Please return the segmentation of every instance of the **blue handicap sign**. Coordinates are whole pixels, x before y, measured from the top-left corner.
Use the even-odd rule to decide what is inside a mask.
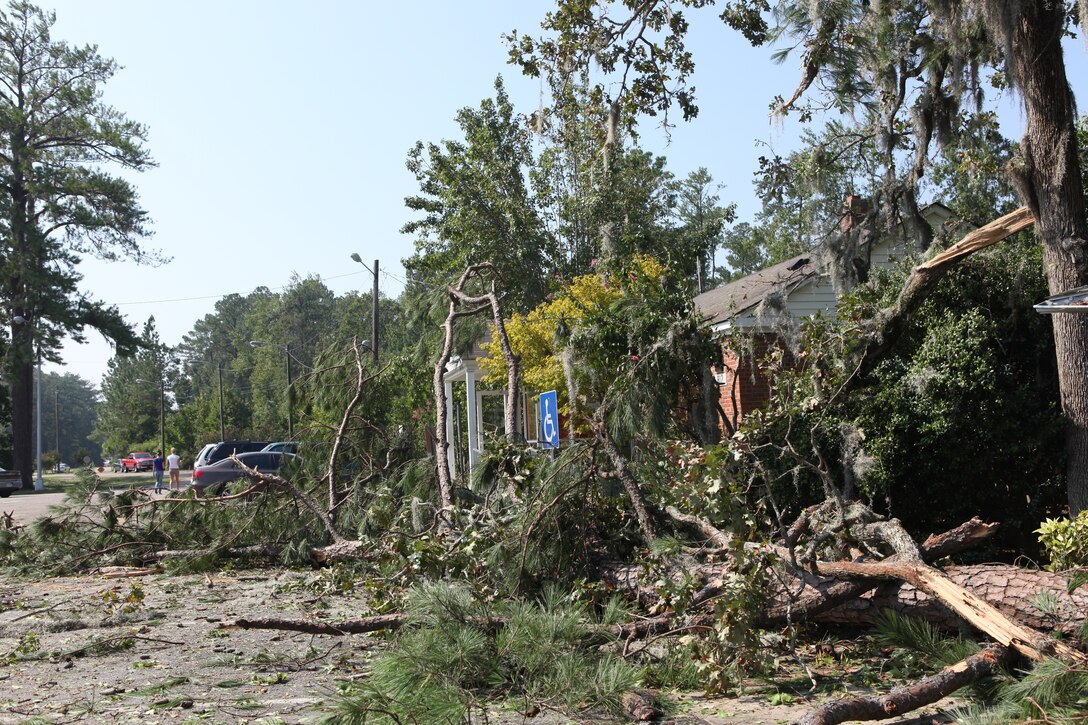
[[[559,449],[559,428],[557,394],[554,390],[540,394],[540,426],[542,447],[546,449]]]

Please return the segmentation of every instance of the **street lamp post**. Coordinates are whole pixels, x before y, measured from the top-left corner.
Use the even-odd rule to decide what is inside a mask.
[[[161,456],[165,455],[166,448],[165,443],[164,410],[164,387],[165,381],[163,377],[160,377],[160,442],[161,446],[159,452]],[[153,382],[141,379],[135,380],[139,384],[153,384]]]
[[[373,361],[376,367],[378,363],[379,327],[379,260],[375,259],[373,269],[369,268],[362,260],[361,256],[357,253],[352,253],[350,256],[352,260],[360,264],[373,273],[372,311],[372,342],[371,349]]]
[[[280,345],[266,341],[250,340],[250,346],[255,347],[267,345],[279,348],[285,353],[287,382],[287,407],[288,429],[288,439],[293,439],[293,421],[292,378],[291,355],[289,346],[285,345]]]
[[[37,376],[35,394],[36,398],[35,402],[36,410],[35,416],[36,424],[36,437],[37,469],[34,491],[44,491],[44,482],[42,473],[41,412],[42,377],[40,348],[37,348]],[[30,321],[22,315],[17,315],[12,319],[17,325],[29,325]],[[32,333],[37,332],[31,327]]]

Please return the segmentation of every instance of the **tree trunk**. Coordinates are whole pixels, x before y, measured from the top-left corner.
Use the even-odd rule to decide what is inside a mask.
[[[34,485],[34,473],[35,463],[32,434],[34,390],[33,331],[29,323],[24,325],[12,324],[11,401],[13,449],[13,468],[21,473],[23,489],[32,489]]]
[[[1014,66],[1024,104],[1026,126],[1022,146],[1021,166],[1015,170],[1022,197],[1036,218],[1036,232],[1044,247],[1044,262],[1051,295],[1088,284],[1088,223],[1077,152],[1074,100],[1066,76],[1061,42],[1065,18],[1066,3],[1027,2],[1016,5],[1020,11],[1012,41],[1015,56],[1009,60]],[[1062,404],[1067,421],[1067,488],[1071,515],[1088,508],[1088,315],[1061,313],[1052,315]]]
[[[607,427],[607,417],[606,408],[604,404],[598,409],[591,424],[596,438],[611,463],[627,494],[647,545],[657,538],[656,527],[638,483],[628,466],[626,461]]]
[[[789,618],[823,624],[850,626],[868,626],[875,622],[881,611],[889,609],[928,621],[940,628],[953,631],[968,626],[964,620],[920,589],[905,583],[884,583],[874,580],[845,580],[830,576],[808,575],[804,591],[788,606],[790,594],[797,595],[798,584],[794,573],[784,572],[771,578],[767,585],[767,602],[759,617],[763,626],[778,626]],[[1009,617],[1038,630],[1058,629],[1068,634],[1084,623],[1088,607],[1088,589],[1082,588],[1071,594],[1066,590],[1066,576],[1057,573],[1026,569],[1006,564],[949,566],[944,570],[951,581],[971,591]],[[642,585],[647,572],[639,565],[612,562],[602,564],[602,578],[618,590],[637,597],[645,606],[660,601],[652,584]],[[696,594],[696,600],[705,599],[720,590],[719,584],[730,575],[729,563],[688,567],[675,573],[675,578],[690,576],[707,583],[704,588],[708,595]],[[1052,617],[1039,610],[1033,602],[1041,591],[1057,601],[1057,614]]]

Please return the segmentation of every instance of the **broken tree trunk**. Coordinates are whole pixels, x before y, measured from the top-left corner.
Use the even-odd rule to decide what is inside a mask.
[[[897,580],[906,582],[938,599],[975,628],[985,633],[1001,644],[1012,648],[1023,655],[1037,661],[1052,656],[1088,664],[1088,656],[1059,641],[1050,639],[1041,633],[1012,620],[992,605],[932,566],[919,562],[818,562],[819,573],[824,575]]]
[[[1005,564],[949,566],[944,571],[953,582],[972,591],[1010,617],[1033,628],[1043,630],[1054,628],[1066,633],[1074,631],[1083,623],[1088,612],[1088,593],[1082,589],[1070,594],[1066,588],[1066,578],[1061,574],[1027,569]],[[885,583],[874,588],[873,580],[861,581],[820,577],[810,597],[793,607],[793,619],[806,619],[815,623],[854,626],[874,623],[882,610],[888,609],[925,620],[943,629],[954,631],[966,625],[963,619],[922,590],[906,583]],[[769,625],[785,621],[785,607],[780,600],[765,611],[764,622]],[[1034,600],[1040,594],[1053,598],[1059,608],[1055,616],[1049,616],[1035,607]],[[807,611],[803,605],[806,601],[810,604]]]
[[[962,688],[993,674],[1011,660],[1011,649],[1001,646],[995,646],[983,650],[958,663],[948,666],[938,673],[910,685],[897,688],[882,696],[846,698],[829,702],[811,711],[797,721],[796,725],[836,725],[848,721],[863,721],[887,719],[932,704]]]
[[[648,544],[657,538],[656,527],[638,482],[619,449],[607,426],[606,406],[602,404],[595,413],[591,425],[596,439],[612,465],[627,494],[645,540]]]
[[[943,252],[916,267],[905,282],[895,303],[866,324],[864,344],[858,346],[853,366],[859,371],[858,379],[863,378],[884,356],[905,330],[910,316],[937,282],[960,260],[982,249],[997,243],[1017,232],[1034,225],[1034,217],[1028,207],[1022,207],[971,232]]]
[[[467,295],[465,285],[472,279],[483,278],[486,273],[494,277],[495,271],[492,263],[486,262],[481,264],[469,266],[458,280],[457,284],[448,288],[449,310],[444,326],[444,342],[442,351],[435,365],[433,380],[433,392],[436,404],[436,420],[435,443],[437,470],[442,508],[447,509],[452,506],[452,478],[449,468],[448,437],[446,428],[448,417],[445,394],[445,379],[446,367],[452,356],[452,346],[453,324],[456,319],[475,315],[490,309],[501,348],[507,368],[507,385],[504,394],[504,431],[508,441],[513,441],[517,434],[516,425],[518,404],[519,364],[506,335],[501,306],[492,281],[491,288],[487,294],[476,296]]]
[[[890,609],[926,620],[943,628],[953,630],[965,627],[966,621],[921,589],[904,582],[885,582],[875,579],[842,578],[799,570],[788,564],[788,551],[770,545],[760,547],[780,560],[767,584],[767,602],[759,619],[764,626],[777,626],[790,619],[825,624],[864,626],[874,622],[882,609]],[[1008,616],[1030,627],[1043,630],[1056,629],[1069,633],[1082,624],[1088,611],[1088,588],[1067,592],[1065,575],[1002,564],[948,566],[944,571],[953,583],[970,590]],[[976,518],[945,533],[930,537],[919,547],[922,559],[931,562],[965,550],[992,535],[998,525],[985,523]],[[647,574],[643,566],[607,561],[601,568],[601,575],[609,584],[650,606],[659,600],[656,590],[642,583]],[[710,599],[721,591],[721,583],[730,576],[732,563],[727,562],[711,564],[690,563],[675,567],[671,575],[675,577],[694,577],[705,584],[695,598],[696,602]],[[1043,592],[1057,604],[1054,614],[1043,613],[1032,601]],[[723,534],[712,527],[704,532],[715,544]],[[689,521],[695,527],[707,526],[704,521]],[[805,580],[802,588],[798,576]]]

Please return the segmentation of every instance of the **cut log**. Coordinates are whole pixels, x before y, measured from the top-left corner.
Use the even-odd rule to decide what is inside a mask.
[[[898,716],[936,702],[960,689],[993,674],[1011,659],[1011,649],[1001,646],[988,648],[913,684],[897,688],[882,696],[846,698],[828,702],[809,712],[797,721],[797,725],[837,725],[842,722],[879,720]]]

